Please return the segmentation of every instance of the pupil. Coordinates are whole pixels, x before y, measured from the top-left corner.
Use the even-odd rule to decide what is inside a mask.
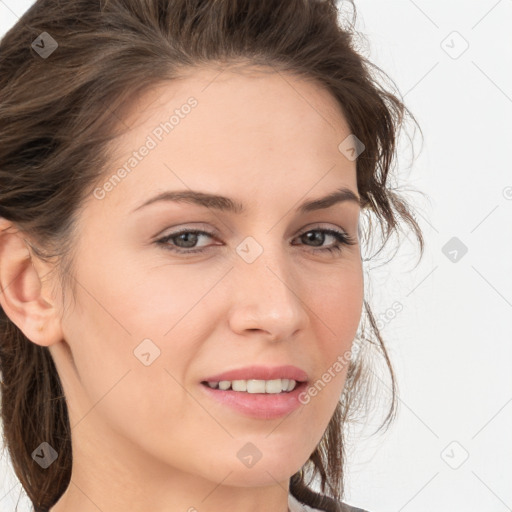
[[[315,242],[314,238],[316,237],[318,242],[320,243],[316,244],[317,245],[322,245],[322,240],[320,239],[319,241],[319,236],[320,238],[324,235],[323,234],[317,231],[313,231],[305,234],[306,237],[310,239],[310,241],[311,241]]]
[[[188,238],[189,236],[196,237],[197,235],[193,233],[183,233],[183,234],[178,237],[178,238],[183,237]],[[188,242],[190,244],[185,246],[187,247],[192,247],[194,244],[196,239],[192,238],[192,242],[191,244],[189,239]],[[186,244],[187,242],[187,240],[183,240],[185,241]]]

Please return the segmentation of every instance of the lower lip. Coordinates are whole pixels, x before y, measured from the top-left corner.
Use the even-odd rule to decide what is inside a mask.
[[[302,404],[299,400],[300,393],[305,390],[307,383],[301,382],[290,392],[285,392],[277,394],[239,392],[231,390],[223,390],[211,388],[206,384],[200,384],[200,387],[212,398],[223,404],[230,406],[235,410],[249,417],[261,419],[272,419],[281,417],[289,414],[298,408]]]

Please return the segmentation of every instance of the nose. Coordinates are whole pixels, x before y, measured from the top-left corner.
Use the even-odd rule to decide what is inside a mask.
[[[231,329],[239,335],[246,336],[248,332],[256,331],[270,341],[284,340],[293,337],[297,332],[306,328],[309,319],[307,306],[300,288],[300,279],[283,249],[271,250],[267,248],[252,263],[248,263],[243,257],[235,262],[235,267],[230,273],[233,285],[231,292],[232,305],[229,316],[229,322]]]

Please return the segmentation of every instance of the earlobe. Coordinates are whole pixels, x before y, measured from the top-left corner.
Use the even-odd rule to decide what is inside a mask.
[[[15,229],[11,222],[0,217],[0,305],[8,317],[25,335],[29,339],[35,343],[44,346],[52,345],[62,339],[62,335],[58,312],[52,303],[45,298],[41,277],[33,263],[30,251],[22,233]]]

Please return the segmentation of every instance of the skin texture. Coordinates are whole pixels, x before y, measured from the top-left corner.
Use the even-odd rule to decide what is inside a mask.
[[[286,417],[275,419],[252,419],[206,397],[200,383],[206,376],[253,364],[271,365],[292,364],[304,369],[313,383],[351,346],[360,321],[363,301],[363,276],[359,244],[342,246],[341,254],[318,250],[336,244],[334,236],[318,233],[318,242],[299,235],[318,228],[344,230],[356,240],[360,205],[348,201],[306,215],[293,212],[302,201],[321,197],[343,186],[357,194],[356,163],[343,156],[337,146],[351,133],[334,98],[315,83],[283,73],[218,71],[207,69],[196,70],[182,80],[160,85],[139,98],[128,120],[131,131],[121,137],[105,181],[145,142],[148,135],[192,96],[199,102],[102,200],[90,195],[80,213],[75,265],[77,288],[75,300],[63,305],[58,281],[47,272],[52,268],[32,256],[20,233],[1,218],[0,259],[0,303],[9,316],[33,343],[49,347],[64,386],[72,426],[73,468],[71,484],[51,512],[130,512],[148,510],[155,512],[286,511],[289,479],[305,463],[325,431],[345,384],[346,365],[316,396]],[[247,210],[242,216],[185,203],[158,202],[132,213],[141,203],[162,191],[189,189],[221,194],[242,202]],[[182,249],[208,247],[203,254],[176,254],[156,244],[155,240],[186,227],[216,233],[212,238],[200,234],[196,244],[178,239],[166,243]],[[147,367],[133,353],[144,339],[149,339],[161,350],[159,356]],[[264,251],[249,265],[235,250],[250,235]],[[250,441],[263,454],[260,460],[248,469],[236,455]]]

